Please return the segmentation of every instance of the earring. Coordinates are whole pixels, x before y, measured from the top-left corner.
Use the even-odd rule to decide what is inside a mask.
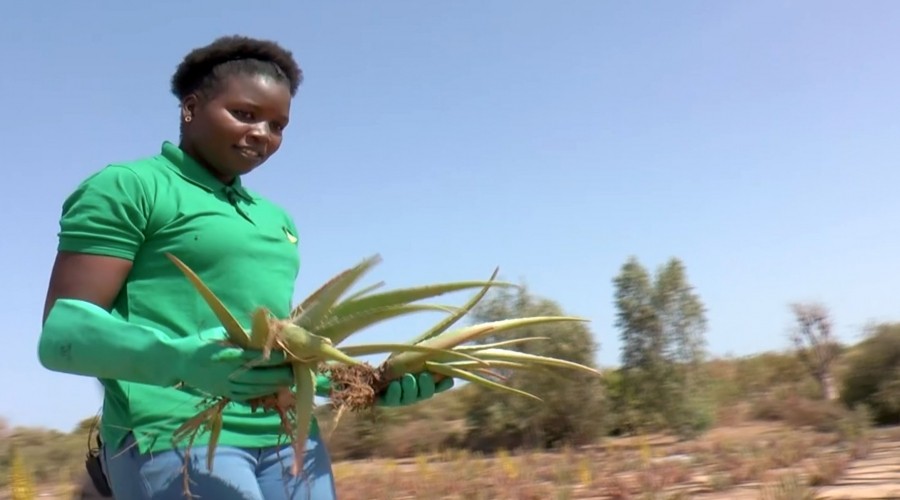
[[[184,119],[185,122],[189,122],[193,119],[192,118],[189,114],[189,116],[186,116]]]

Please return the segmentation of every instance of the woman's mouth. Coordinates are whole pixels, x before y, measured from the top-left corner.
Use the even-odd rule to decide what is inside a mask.
[[[249,159],[256,160],[262,159],[262,154],[254,149],[246,147],[235,147],[241,155]]]

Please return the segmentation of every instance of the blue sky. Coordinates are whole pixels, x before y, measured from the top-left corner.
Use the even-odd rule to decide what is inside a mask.
[[[6,284],[1,293],[8,340],[0,357],[0,414],[15,423],[68,429],[100,408],[100,392],[93,380],[48,372],[37,363],[36,344],[45,289],[55,249],[59,205],[80,179],[108,163],[155,154],[163,140],[177,138],[177,103],[167,90],[172,71],[186,52],[223,34],[239,33],[276,39],[294,51],[306,74],[282,151],[244,182],[287,207],[301,230],[303,266],[297,288],[298,299],[338,271],[377,251],[386,259],[369,278],[395,285],[487,277],[497,264],[506,279],[525,280],[535,293],[558,300],[569,313],[587,316],[600,345],[598,361],[609,366],[619,359],[610,281],[629,254],[653,269],[672,255],[681,258],[709,311],[708,345],[713,354],[742,354],[785,347],[791,300],[821,300],[832,308],[839,337],[852,342],[869,321],[900,319],[900,237],[893,231],[900,208],[898,157],[900,3],[886,1],[622,2],[580,1],[275,1],[260,3],[230,1],[87,2],[11,2],[0,14],[0,55],[6,63],[0,84],[8,119],[1,125],[6,186],[0,200]],[[403,331],[375,328],[356,340],[406,339],[434,318],[411,319]]]

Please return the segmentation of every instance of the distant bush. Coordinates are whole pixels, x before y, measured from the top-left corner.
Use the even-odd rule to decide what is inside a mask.
[[[750,415],[752,419],[768,421],[780,421],[797,428],[806,427],[822,432],[832,432],[837,431],[842,419],[848,418],[851,413],[839,402],[831,402],[821,399],[810,399],[799,392],[789,387],[781,387],[771,392],[757,397],[752,404]]]
[[[12,428],[0,423],[0,487],[8,487],[11,476],[10,472],[14,465],[13,458],[17,457],[22,463],[27,465],[28,471],[37,484],[48,484],[67,480],[75,473],[80,473],[83,468],[84,455],[87,450],[88,432],[92,419],[85,419],[70,434],[51,429],[20,427]]]
[[[868,405],[876,424],[900,424],[900,323],[887,323],[879,325],[861,342],[848,352],[842,378],[842,399],[850,408],[862,404]]]

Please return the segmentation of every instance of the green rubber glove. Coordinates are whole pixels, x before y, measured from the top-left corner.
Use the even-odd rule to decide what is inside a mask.
[[[454,386],[454,378],[445,378],[435,385],[433,376],[428,372],[422,372],[417,376],[410,373],[405,374],[398,380],[392,381],[387,388],[376,400],[376,406],[385,407],[398,407],[411,405],[428,399],[439,393],[446,391]],[[331,379],[325,374],[319,373],[316,379],[316,395],[322,397],[329,397],[332,388]]]
[[[422,372],[417,375],[410,373],[406,373],[398,380],[392,381],[384,392],[377,398],[376,406],[387,407],[400,407],[415,404],[430,398],[453,387],[455,379],[448,377],[443,379],[436,384],[430,372]]]
[[[260,361],[262,353],[225,346],[218,342],[227,338],[224,328],[216,328],[185,338],[173,343],[180,354],[178,358],[183,364],[172,373],[180,374],[180,379],[184,386],[209,394],[225,397],[238,402],[273,394],[281,387],[290,387],[293,383],[293,373],[290,365],[284,364],[284,354],[273,350],[268,361]],[[253,362],[252,367],[248,367],[249,362]]]
[[[38,353],[41,364],[50,370],[105,379],[113,379],[162,386],[174,386],[179,383],[210,396],[225,397],[239,402],[275,393],[280,387],[293,385],[292,371],[289,365],[273,366],[283,362],[283,356],[275,352],[266,363],[255,363],[251,369],[247,363],[261,359],[261,353],[222,345],[220,341],[227,337],[222,327],[183,337],[173,337],[160,330],[147,326],[134,324],[118,318],[92,303],[71,299],[61,299],[56,301],[46,321],[39,340]]]
[[[326,375],[318,372],[316,379],[316,388],[315,386],[316,395],[320,397],[329,397],[332,387],[330,378]]]

